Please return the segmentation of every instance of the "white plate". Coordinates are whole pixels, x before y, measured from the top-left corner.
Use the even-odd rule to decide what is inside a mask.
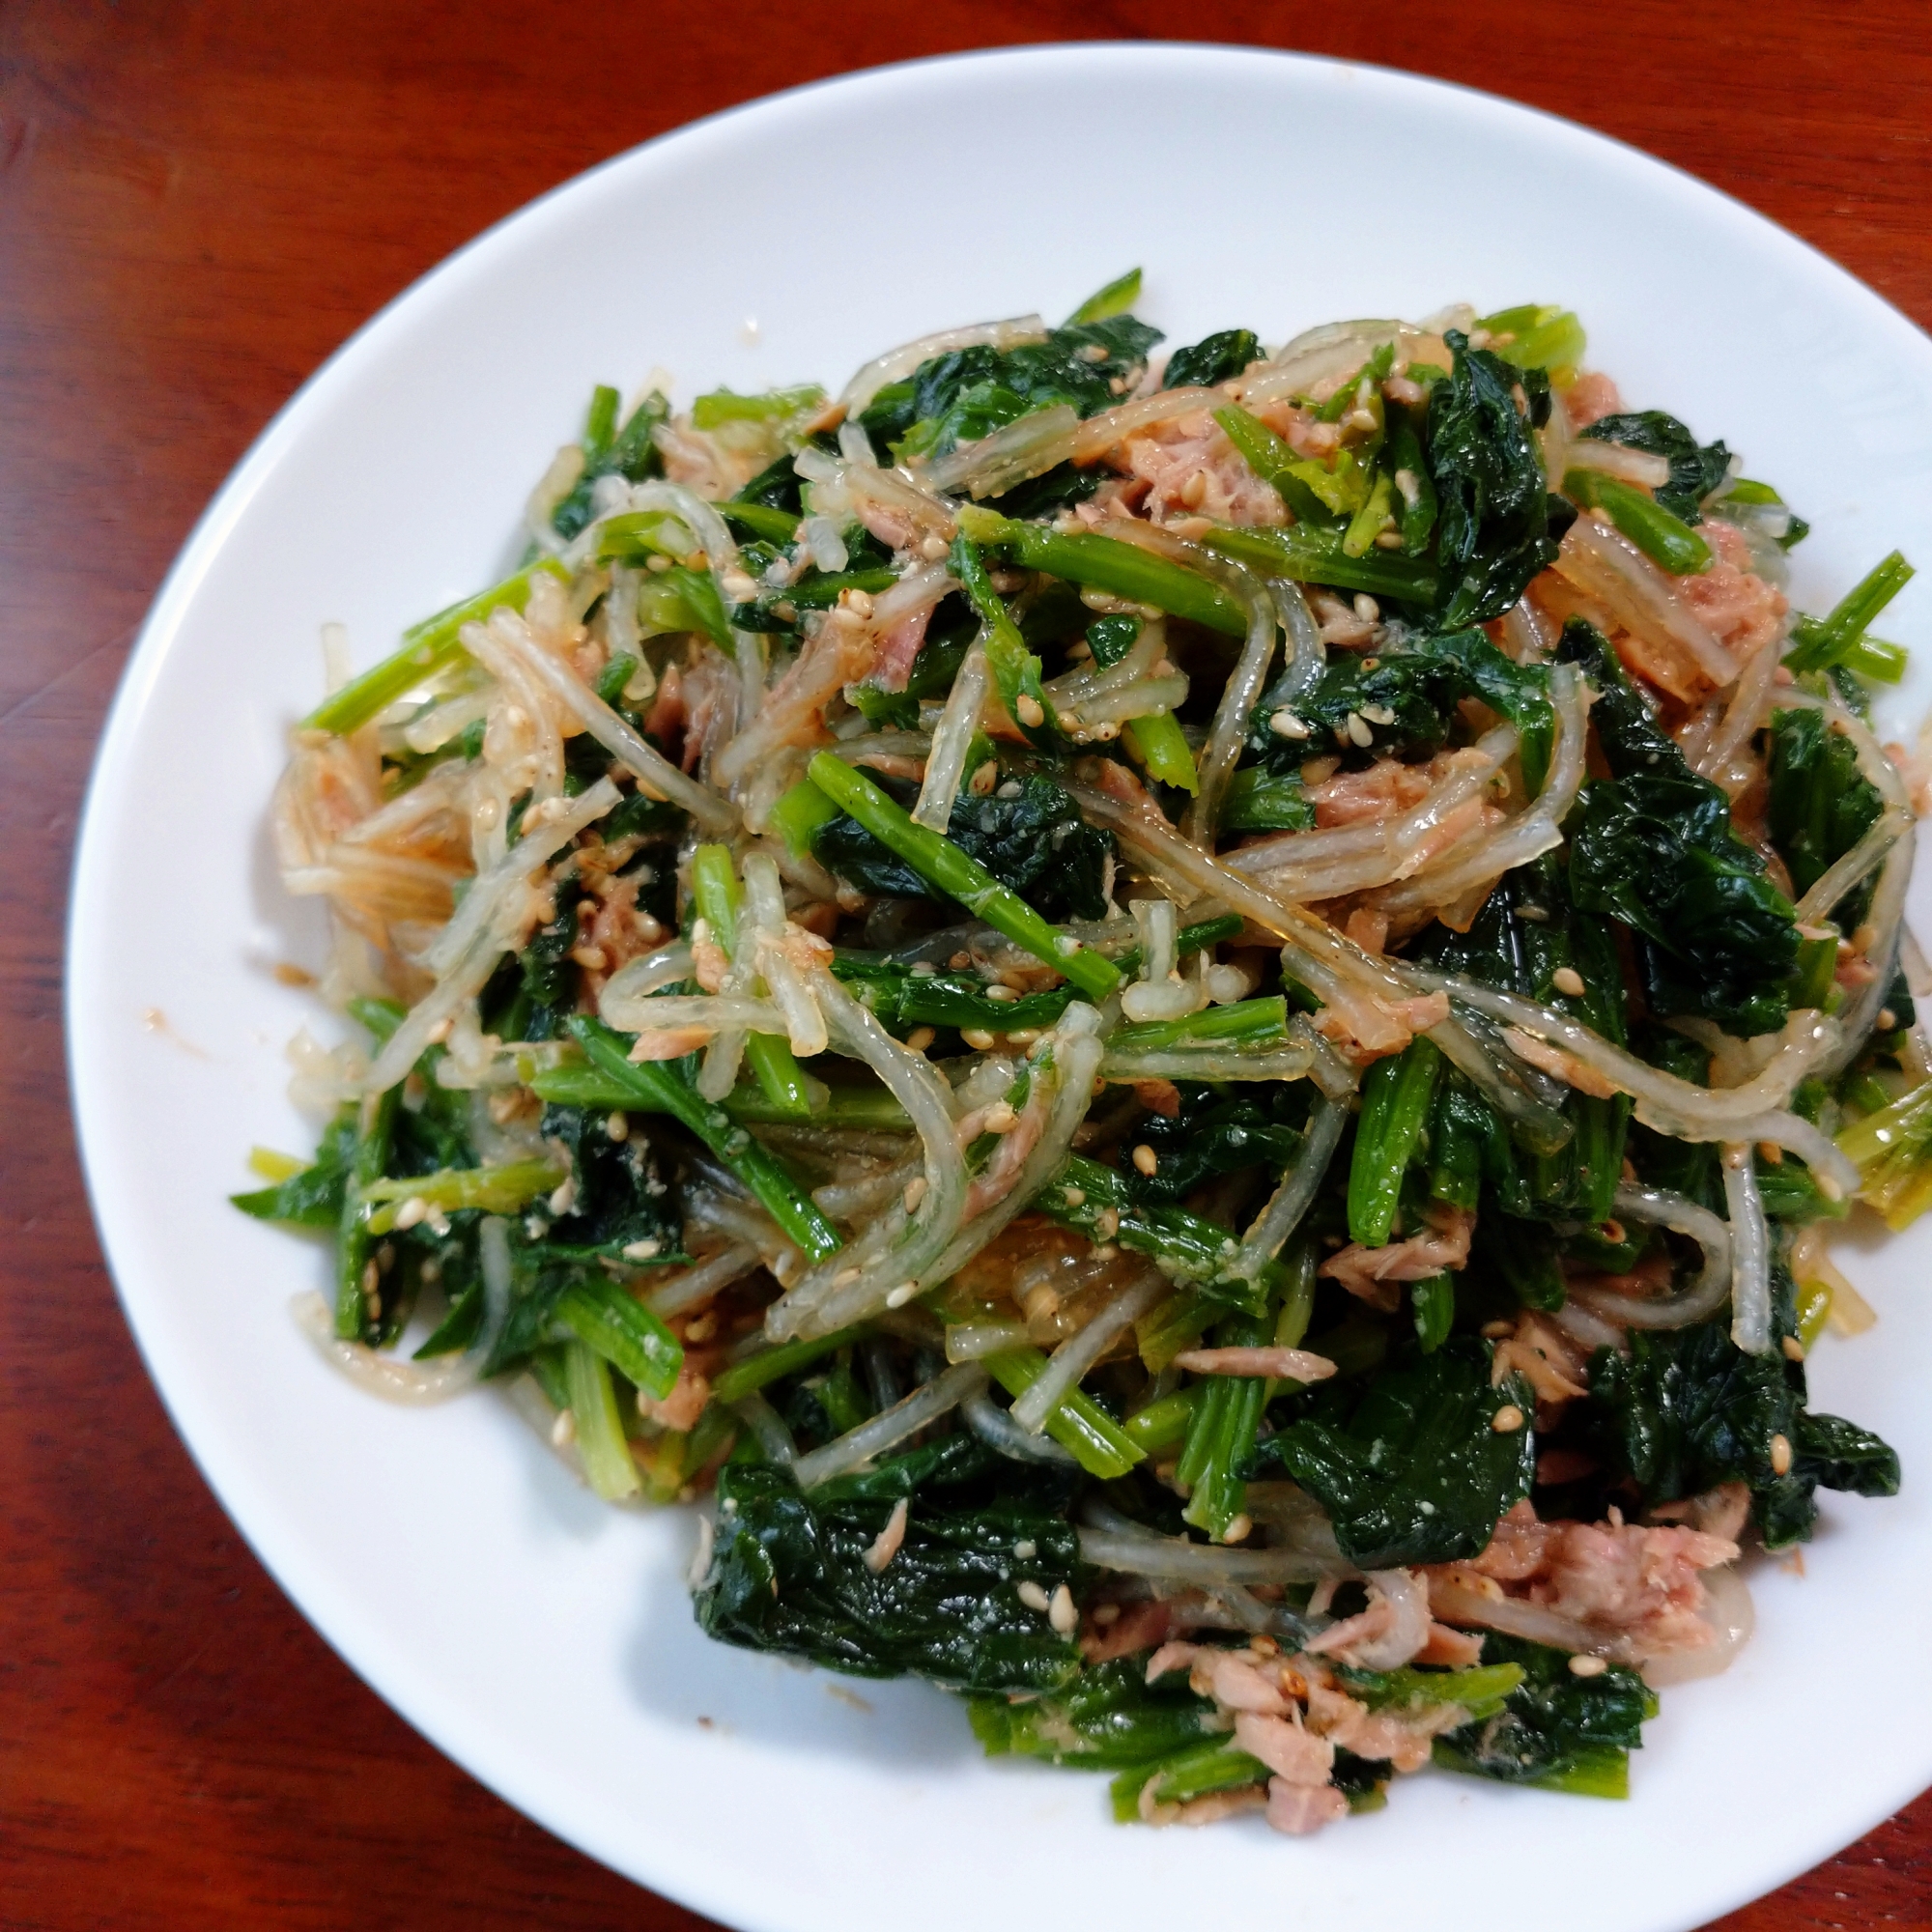
[[[1573,1932],[1695,1925],[1835,1851],[1932,1779],[1932,1653],[1920,1639],[1932,1568],[1927,1231],[1848,1264],[1884,1316],[1876,1335],[1818,1351],[1816,1400],[1880,1429],[1902,1450],[1909,1483],[1892,1503],[1830,1497],[1804,1574],[1759,1574],[1760,1634],[1727,1677],[1669,1692],[1620,1806],[1428,1776],[1398,1781],[1386,1811],[1293,1844],[1251,1822],[1196,1834],[1113,1828],[1098,1778],[980,1758],[959,1708],[921,1685],[847,1685],[700,1639],[683,1593],[691,1517],[619,1515],[592,1501],[496,1398],[406,1413],[360,1395],[316,1361],[287,1317],[290,1296],[321,1276],[319,1257],[226,1207],[249,1144],[304,1145],[285,1094],[284,1041],[313,1013],[269,968],[319,952],[319,928],[280,895],[262,827],[287,726],[319,694],[318,625],[341,619],[366,664],[411,620],[488,582],[518,548],[521,503],[599,379],[632,386],[662,362],[681,390],[842,378],[878,349],[943,325],[1034,309],[1060,314],[1132,262],[1147,268],[1142,312],[1179,343],[1236,324],[1274,341],[1330,318],[1557,298],[1577,308],[1627,396],[1722,435],[1814,521],[1796,566],[1799,602],[1819,609],[1893,543],[1924,550],[1932,497],[1932,345],[1868,290],[1753,213],[1643,156],[1513,105],[1380,71],[1216,48],[1083,46],[975,57],[869,73],[769,100],[671,135],[558,190],[453,258],[361,331],[289,405],[214,501],[159,596],[114,708],[93,787],[75,883],[69,988],[74,1091],[96,1212],[129,1319],[181,1433],[251,1546],[347,1662],[441,1748],[545,1826],[634,1878],[741,1927],[857,1932],[915,1915],[935,1932],[1021,1909],[1037,1924],[1252,1922],[1373,1922],[1490,1927],[1498,1895],[1559,1899]],[[1931,602],[1915,584],[1884,629],[1927,646]]]

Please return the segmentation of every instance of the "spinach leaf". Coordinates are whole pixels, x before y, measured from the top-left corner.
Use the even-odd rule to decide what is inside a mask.
[[[596,392],[582,440],[584,467],[579,481],[553,512],[553,527],[566,540],[577,537],[590,522],[593,485],[600,476],[618,474],[635,483],[662,473],[662,459],[652,436],[657,426],[668,419],[669,407],[664,395],[654,391],[645,397],[620,430],[614,426],[618,400],[615,390],[601,388]]]
[[[791,455],[787,453],[780,457],[739,490],[730,500],[740,504],[782,510],[794,515],[803,514],[802,493],[804,481],[795,469]]]
[[[1547,765],[1554,724],[1544,668],[1513,664],[1481,630],[1469,629],[1415,639],[1373,656],[1343,652],[1330,658],[1313,691],[1291,701],[1285,677],[1261,698],[1249,726],[1247,749],[1257,763],[1277,774],[1297,773],[1305,758],[1333,745],[1350,756],[1389,753],[1410,758],[1430,755],[1446,742],[1461,698],[1477,697],[1517,725],[1522,738],[1525,774],[1537,784]],[[1315,729],[1312,739],[1287,739],[1271,728],[1275,713],[1286,708]],[[1358,718],[1370,732],[1370,746],[1360,748],[1351,734],[1350,718]]]
[[[1016,1703],[1004,1697],[977,1696],[968,1703],[971,1725],[987,1755],[1021,1754],[1077,1768],[1113,1771],[1148,1764],[1216,1735],[1221,1722],[1211,1702],[1168,1680],[1151,1687],[1145,1680],[1145,1658],[1130,1657],[1084,1669],[1052,1694]]]
[[[1790,872],[1794,891],[1801,896],[1869,830],[1884,810],[1879,793],[1859,772],[1857,754],[1848,738],[1829,729],[1822,712],[1784,708],[1773,714],[1769,764],[1768,826],[1771,838]],[[1841,928],[1850,931],[1860,923],[1872,887],[1867,883],[1835,909]]]
[[[1212,386],[1238,375],[1264,354],[1257,335],[1243,327],[1213,332],[1197,343],[1176,350],[1167,363],[1162,387],[1169,389],[1196,386]]]
[[[577,970],[569,955],[581,939],[576,908],[584,895],[582,886],[574,877],[558,883],[554,892],[556,914],[548,923],[535,929],[516,960],[521,984],[502,1024],[510,1030],[499,1037],[538,1041],[558,1037],[569,1015],[577,1010]]]
[[[1084,417],[1111,406],[1143,370],[1148,351],[1161,339],[1160,332],[1127,314],[1095,323],[1066,326],[1049,332],[1045,341],[1002,352],[985,345],[951,352],[927,360],[909,379],[884,386],[858,421],[876,444],[890,446],[895,460],[943,456],[959,443],[976,440],[1020,416],[1056,404],[1069,404]]]
[[[545,1108],[541,1128],[546,1141],[560,1145],[569,1156],[573,1199],[567,1212],[554,1215],[547,1202],[535,1202],[524,1216],[526,1236],[559,1257],[585,1262],[601,1257],[632,1261],[677,1258],[681,1245],[681,1216],[676,1196],[662,1176],[651,1141],[636,1118],[629,1118],[625,1140],[613,1142],[608,1131],[609,1111],[551,1103]],[[648,1243],[656,1243],[651,1255],[629,1252]]]
[[[1627,1040],[1627,1006],[1621,966],[1609,923],[1573,906],[1566,867],[1554,853],[1504,875],[1463,934],[1436,925],[1425,934],[1417,952],[1440,969],[1558,1007],[1620,1046]],[[1473,1123],[1481,1134],[1492,1195],[1506,1215],[1596,1223],[1607,1218],[1620,1173],[1631,1103],[1627,1096],[1596,1097],[1570,1092],[1562,1105],[1574,1130],[1568,1143],[1551,1154],[1517,1149],[1485,1101],[1459,1085],[1437,1095],[1436,1119],[1456,1115],[1435,1138],[1451,1150],[1464,1145],[1460,1129]],[[1554,977],[1566,967],[1582,978],[1583,992],[1572,996],[1557,989]],[[1453,1189],[1442,1197],[1469,1207]],[[1491,1119],[1477,1120],[1476,1107]]]
[[[1898,1455],[1877,1435],[1838,1416],[1805,1410],[1798,1415],[1793,1444],[1800,1476],[1829,1490],[1873,1497],[1896,1495],[1901,1478]]]
[[[1018,791],[980,798],[963,791],[953,803],[948,837],[1048,920],[1102,918],[1106,907],[1104,884],[1113,844],[1111,833],[1086,824],[1070,797],[1049,779],[1033,775],[1018,782]],[[813,834],[812,849],[821,864],[864,893],[896,897],[934,897],[934,891],[921,876],[850,817],[840,814]],[[874,781],[909,808],[917,789],[904,781],[876,776]]]
[[[1120,1184],[1123,1198],[1136,1204],[1177,1203],[1213,1177],[1264,1165],[1278,1173],[1294,1160],[1303,1137],[1290,1117],[1305,1120],[1306,1098],[1293,1085],[1248,1082],[1231,1095],[1195,1082],[1177,1083],[1181,1104],[1176,1117],[1151,1114],[1135,1127],[1135,1138],[1152,1148],[1158,1161],[1151,1177],[1130,1166],[1121,1170]]]
[[[1721,440],[1699,446],[1693,434],[1677,418],[1662,411],[1608,414],[1580,432],[1581,438],[1623,445],[1666,458],[1670,467],[1669,481],[1653,492],[1657,504],[1692,526],[1702,521],[1702,501],[1723,483],[1728,473],[1731,454]]]
[[[348,1180],[357,1137],[355,1108],[345,1108],[325,1131],[313,1162],[285,1179],[268,1187],[230,1196],[232,1204],[254,1218],[297,1226],[335,1229],[340,1224]]]
[[[1065,1519],[1065,1486],[993,1456],[970,1436],[954,1435],[804,1495],[781,1468],[727,1463],[718,1479],[718,1540],[711,1569],[696,1591],[695,1613],[707,1635],[738,1646],[793,1656],[849,1674],[881,1677],[914,1674],[971,1691],[1052,1692],[1069,1684],[1081,1666],[1078,1647],[1018,1600],[1018,1585],[1029,1580],[1049,1593],[1078,1577],[1078,1534]],[[911,1502],[903,1540],[892,1562],[876,1576],[863,1560],[902,1496]]]
[[[1640,935],[1638,947],[1650,1006],[1658,1016],[1698,1015],[1745,1037],[1776,1030],[1784,1023],[1799,940],[1791,904],[1771,881],[1765,860],[1734,835],[1727,797],[1717,785],[1691,772],[1673,740],[1659,728],[1602,638],[1589,624],[1574,618],[1565,627],[1558,656],[1584,668],[1600,696],[1592,717],[1612,779],[1586,783],[1569,825],[1571,890],[1577,906],[1616,917]]]
[[[1431,388],[1427,415],[1427,458],[1437,499],[1438,620],[1446,630],[1497,618],[1516,603],[1531,579],[1555,560],[1560,530],[1551,531],[1552,508],[1531,425],[1547,418],[1550,390],[1547,372],[1520,370],[1492,352],[1471,349],[1463,333],[1451,329],[1444,337],[1454,356],[1453,373]],[[1528,415],[1516,406],[1519,388],[1530,407]]]
[[[1609,1796],[1626,1795],[1628,1750],[1640,1747],[1642,1721],[1656,1715],[1657,1699],[1635,1671],[1615,1665],[1591,1678],[1578,1678],[1569,1669],[1569,1654],[1492,1632],[1484,1640],[1485,1663],[1517,1665],[1523,1680],[1505,1699],[1501,1710],[1435,1742],[1433,1761],[1445,1769],[1500,1780]]]
[[[1364,1383],[1337,1380],[1301,1399],[1300,1412],[1256,1453],[1259,1463],[1274,1463],[1320,1500],[1332,1520],[1343,1553],[1365,1569],[1467,1560],[1486,1548],[1500,1518],[1529,1492],[1534,1466],[1534,1431],[1527,1425],[1500,1433],[1492,1426],[1498,1409],[1513,1404],[1525,1418],[1534,1412],[1534,1396],[1520,1375],[1490,1385],[1491,1347],[1471,1338],[1455,1338],[1431,1354],[1394,1362]]]
[[[1106,475],[1100,466],[1079,467],[1069,462],[1059,464],[1039,476],[1019,483],[1004,494],[987,499],[987,506],[1007,516],[1020,520],[1040,519],[1092,498]]]
[[[1272,771],[1258,763],[1236,772],[1225,796],[1219,822],[1222,833],[1311,830],[1316,826],[1316,809],[1307,797],[1299,770]]]
[[[1816,1515],[1814,1492],[1821,1486],[1882,1495],[1895,1492],[1899,1478],[1897,1458],[1882,1440],[1833,1416],[1811,1416],[1804,1410],[1804,1370],[1781,1355],[1748,1356],[1732,1345],[1727,1321],[1722,1318],[1680,1331],[1632,1332],[1630,1357],[1600,1349],[1589,1365],[1590,1404],[1585,1429],[1608,1474],[1634,1481],[1646,1505],[1687,1497],[1727,1481],[1743,1480],[1751,1490],[1754,1520],[1769,1548],[1808,1539]],[[1782,1475],[1774,1469],[1772,1442],[1781,1435],[1794,1453]],[[1784,1317],[1776,1326],[1789,1333],[1790,1277],[1777,1270]]]

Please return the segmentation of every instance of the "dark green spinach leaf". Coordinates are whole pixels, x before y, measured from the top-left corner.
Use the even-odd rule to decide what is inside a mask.
[[[1805,1412],[1804,1367],[1779,1355],[1747,1356],[1731,1342],[1727,1318],[1682,1330],[1632,1334],[1629,1358],[1601,1349],[1590,1363],[1590,1406],[1585,1429],[1607,1472],[1635,1482],[1645,1505],[1685,1498],[1728,1481],[1745,1481],[1751,1491],[1754,1520],[1769,1548],[1807,1540],[1816,1518],[1815,1489],[1848,1487],[1862,1494],[1892,1494],[1899,1481],[1897,1457],[1880,1439],[1835,1417]],[[1779,1333],[1790,1333],[1790,1278],[1778,1269]],[[1773,1441],[1781,1435],[1795,1453],[1783,1475],[1774,1468]]]
[[[1657,724],[1601,636],[1583,621],[1571,619],[1558,648],[1561,660],[1582,666],[1599,695],[1592,718],[1612,779],[1587,782],[1569,825],[1571,891],[1577,906],[1621,920],[1637,934],[1650,1006],[1659,1017],[1696,1014],[1745,1037],[1776,1030],[1784,1023],[1799,940],[1791,904],[1771,881],[1764,858],[1735,836],[1727,797],[1716,784],[1690,771],[1674,742]]]
[[[1106,910],[1105,878],[1113,844],[1111,833],[1086,823],[1070,797],[1048,778],[1033,775],[1018,782],[1018,792],[978,797],[964,790],[955,801],[948,828],[948,837],[1049,920],[1103,918]],[[863,892],[885,896],[936,898],[929,884],[855,821],[841,814],[824,825],[813,837],[812,850],[822,865]],[[917,789],[904,781],[878,776],[874,781],[907,807],[914,801]]]
[[[1301,1399],[1299,1413],[1257,1451],[1257,1463],[1275,1463],[1321,1501],[1334,1525],[1342,1551],[1364,1569],[1467,1560],[1485,1549],[1501,1516],[1529,1493],[1535,1460],[1534,1431],[1527,1425],[1500,1433],[1492,1425],[1498,1410],[1511,1404],[1526,1418],[1534,1412],[1534,1396],[1520,1375],[1491,1386],[1491,1348],[1479,1340],[1454,1337],[1434,1353],[1393,1362],[1364,1383],[1337,1380]]]
[[[1532,578],[1555,560],[1561,529],[1551,529],[1552,506],[1531,427],[1548,413],[1549,386],[1547,372],[1520,370],[1490,351],[1471,349],[1463,333],[1451,329],[1444,335],[1454,357],[1453,373],[1431,389],[1427,416],[1427,460],[1437,499],[1438,620],[1445,630],[1489,621],[1513,607]],[[1528,407],[1519,410],[1519,391]]]
[[[1196,386],[1212,386],[1238,375],[1264,355],[1263,347],[1254,332],[1240,327],[1213,332],[1197,343],[1174,351],[1166,367],[1162,387],[1169,389]]]
[[[1059,1479],[994,1457],[970,1436],[953,1435],[803,1495],[784,1469],[746,1463],[727,1464],[719,1477],[717,1542],[711,1568],[695,1594],[696,1616],[708,1635],[739,1646],[794,1656],[848,1674],[882,1677],[915,1674],[972,1692],[1053,1692],[1066,1686],[1081,1668],[1079,1648],[1018,1599],[1018,1585],[1029,1580],[1049,1594],[1078,1578],[1078,1536],[1064,1515],[1067,1492]],[[864,1559],[902,1496],[911,1503],[904,1537],[892,1562],[875,1575]]]
[[[1657,1699],[1634,1670],[1612,1665],[1595,1677],[1579,1678],[1569,1669],[1569,1654],[1491,1632],[1484,1641],[1485,1663],[1517,1663],[1524,1681],[1507,1697],[1502,1710],[1435,1742],[1434,1762],[1446,1769],[1503,1781],[1581,1791],[1591,1795],[1622,1796],[1627,1783],[1627,1753],[1641,1746],[1641,1724],[1657,1712]]]

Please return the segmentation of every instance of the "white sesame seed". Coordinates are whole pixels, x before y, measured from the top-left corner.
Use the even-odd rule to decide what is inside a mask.
[[[1385,726],[1392,724],[1395,721],[1395,714],[1390,707],[1378,703],[1372,703],[1361,706],[1361,716],[1372,724]]]
[[[1513,1433],[1522,1428],[1525,1420],[1523,1411],[1516,1405],[1508,1404],[1498,1408],[1492,1416],[1492,1427],[1494,1432],[1501,1434]]]
[[[1790,1471],[1793,1460],[1792,1446],[1788,1438],[1780,1433],[1772,1436],[1769,1447],[1771,1465],[1775,1475],[1781,1477]]]
[[[996,1003],[1013,1003],[1019,999],[1020,995],[1017,989],[1002,981],[992,981],[983,987],[983,997]]]
[[[1150,1145],[1143,1143],[1135,1147],[1131,1156],[1134,1167],[1143,1176],[1151,1177],[1156,1173],[1158,1165],[1158,1154]]]
[[[856,1267],[848,1267],[838,1272],[834,1277],[833,1288],[837,1289],[848,1286],[860,1277],[861,1270]]]
[[[921,1175],[909,1180],[902,1192],[902,1206],[908,1214],[915,1212],[927,1192],[928,1183],[926,1177]]]
[[[1566,965],[1558,968],[1552,975],[1552,984],[1557,991],[1571,997],[1580,997],[1586,990],[1585,983],[1579,974],[1572,967]]]
[[[920,547],[921,554],[927,561],[938,561],[947,554],[948,547],[944,539],[935,534],[930,534],[922,540]]]
[[[984,1131],[998,1135],[1011,1131],[1018,1118],[1009,1102],[1003,1099],[988,1111],[984,1118],[983,1126]]]
[[[896,1309],[904,1306],[916,1297],[920,1292],[919,1285],[915,1280],[902,1283],[892,1291],[886,1298],[886,1306],[890,1309]]]
[[[1346,728],[1348,737],[1354,745],[1366,749],[1373,744],[1373,732],[1358,711],[1348,714]]]
[[[1357,618],[1362,622],[1373,624],[1378,622],[1380,615],[1379,608],[1375,598],[1365,593],[1359,593],[1354,597],[1352,608]]]
[[[913,1052],[923,1053],[932,1045],[936,1036],[935,1030],[929,1026],[919,1026],[907,1037],[906,1044]]]
[[[1078,1613],[1068,1586],[1064,1582],[1057,1587],[1051,1599],[1048,1611],[1049,1623],[1055,1632],[1064,1636],[1071,1635],[1078,1623]]]
[[[1017,1586],[1016,1595],[1025,1606],[1039,1612],[1048,1612],[1050,1608],[1050,1600],[1046,1591],[1039,1583],[1032,1579],[1024,1579]]]
[[[1084,1189],[1074,1186],[1066,1186],[1064,1191],[1064,1201],[1065,1206],[1070,1208],[1079,1207],[1085,1204],[1087,1198]]]
[[[1889,1007],[1881,1009],[1876,1021],[1877,1032],[1889,1033],[1897,1029],[1897,1018],[1895,1012]]]
[[[428,1217],[430,1204],[421,1197],[413,1196],[405,1200],[397,1210],[393,1225],[397,1232],[405,1232],[416,1226]]]
[[[605,1124],[605,1130],[608,1138],[614,1143],[623,1143],[628,1139],[629,1131],[628,1116],[621,1110],[613,1110],[609,1116]]]
[[[1306,739],[1311,733],[1311,726],[1290,709],[1284,708],[1275,712],[1270,719],[1270,728],[1276,735],[1293,740]]]
[[[975,1028],[962,1030],[961,1037],[965,1044],[977,1051],[986,1051],[991,1049],[994,1043],[994,1036],[987,1030]]]
[[[661,1249],[661,1242],[654,1237],[627,1243],[622,1250],[624,1258],[633,1261],[647,1261],[656,1257]]]
[[[1225,1544],[1231,1545],[1242,1542],[1252,1533],[1253,1520],[1245,1513],[1239,1513],[1230,1520],[1220,1540]]]
[[[1044,723],[1044,712],[1040,702],[1029,694],[1022,693],[1017,698],[1015,708],[1017,719],[1022,725],[1029,728],[1037,728]]]
[[[1570,1673],[1579,1678],[1593,1678],[1604,1674],[1608,1668],[1607,1661],[1602,1657],[1589,1654],[1577,1654],[1570,1657],[1568,1666]]]

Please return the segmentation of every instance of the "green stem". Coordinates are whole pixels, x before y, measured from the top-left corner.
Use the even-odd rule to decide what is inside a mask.
[[[395,1119],[401,1089],[397,1084],[373,1101],[365,1100],[350,1170],[338,1235],[335,1275],[334,1328],[337,1336],[348,1341],[360,1338],[370,1323],[362,1285],[371,1251],[370,1210],[364,1190],[381,1180],[392,1149]]]
[[[808,773],[814,785],[930,883],[1055,970],[1094,1000],[1102,999],[1120,982],[1120,972],[1106,957],[1055,927],[959,847],[942,836],[913,821],[901,807],[856,769],[824,752],[812,757]]]
[[[1383,1246],[1390,1238],[1406,1166],[1421,1143],[1441,1061],[1440,1051],[1427,1037],[1417,1037],[1399,1055],[1375,1062],[1363,1080],[1361,1107],[1349,1180],[1348,1212],[1350,1238],[1366,1247]]]
[[[1801,618],[1794,627],[1795,648],[1785,655],[1784,663],[1795,671],[1824,670],[1846,662],[1863,641],[1866,630],[1916,573],[1901,553],[1893,550],[1847,593],[1824,619]],[[1899,647],[1885,646],[1888,655]]]
[[[700,916],[709,923],[715,940],[735,961],[740,895],[729,849],[720,843],[697,846],[693,858],[691,872],[694,898]],[[745,1056],[766,1096],[782,1119],[808,1119],[812,1111],[807,1079],[786,1039],[777,1036],[753,1034],[747,1038]]]
[[[844,1245],[836,1230],[780,1160],[721,1108],[702,1099],[668,1063],[629,1061],[622,1037],[599,1020],[579,1014],[569,1021],[570,1031],[592,1065],[624,1097],[612,1103],[634,1112],[669,1114],[694,1134],[751,1189],[786,1236],[813,1260],[822,1260]]]
[[[660,1401],[670,1393],[683,1365],[684,1350],[660,1318],[614,1282],[590,1280],[566,1291],[556,1303],[556,1313],[578,1338],[617,1368],[639,1388]]]
[[[1122,1433],[1147,1455],[1153,1455],[1183,1441],[1206,1384],[1196,1382],[1157,1400],[1125,1418],[1122,1425]]]
[[[1234,598],[1213,583],[1168,559],[1121,541],[1094,534],[1064,534],[980,507],[966,506],[957,514],[960,531],[976,543],[1002,548],[1021,566],[1151,606],[1230,636],[1246,637],[1247,617]]]
[[[1563,479],[1564,494],[1583,508],[1600,508],[1606,512],[1615,527],[1645,554],[1673,576],[1699,574],[1710,567],[1714,554],[1705,539],[1642,490],[1598,471],[1573,469]]]
[[[1068,1392],[1047,1418],[1044,1432],[1069,1450],[1090,1474],[1105,1481],[1124,1474],[1144,1458],[1144,1451],[1083,1391],[1076,1387]],[[986,1359],[987,1372],[1011,1395],[1017,1398],[1044,1373],[1048,1358],[1037,1348],[1021,1346]]]
[[[343,736],[361,727],[391,704],[461,655],[460,634],[465,624],[483,620],[499,606],[524,611],[538,576],[548,575],[567,583],[570,573],[554,559],[542,559],[494,586],[406,630],[400,649],[331,695],[297,726]]]
[[[713,1383],[713,1399],[726,1406],[789,1376],[856,1340],[867,1332],[865,1324],[854,1324],[823,1336],[782,1344],[753,1354],[725,1369]]]
[[[1151,779],[1193,794],[1198,791],[1199,780],[1193,752],[1178,720],[1170,712],[1164,711],[1127,721],[1123,728],[1131,748]]]
[[[1110,1053],[1148,1052],[1208,1042],[1252,1042],[1278,1039],[1286,1031],[1286,997],[1275,995],[1236,1002],[1222,1008],[1209,1008],[1176,1020],[1126,1025],[1115,1029],[1107,1042]]]
[[[1425,561],[1374,548],[1354,557],[1343,550],[1343,532],[1297,526],[1293,530],[1279,531],[1218,526],[1204,539],[1210,549],[1252,566],[1264,574],[1426,605],[1435,601],[1438,583],[1433,568]]]
[[[570,1411],[575,1424],[575,1440],[587,1481],[595,1493],[607,1501],[620,1501],[638,1493],[642,1483],[628,1444],[608,1368],[603,1356],[582,1341],[572,1341],[565,1348],[565,1374]]]

